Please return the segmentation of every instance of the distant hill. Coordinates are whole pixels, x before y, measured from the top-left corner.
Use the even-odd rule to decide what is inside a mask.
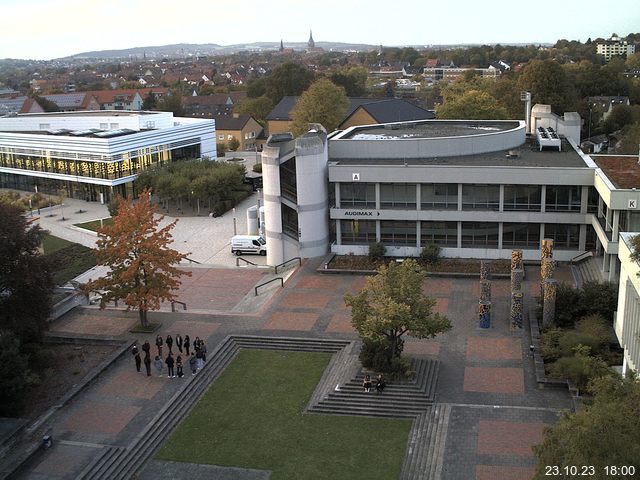
[[[130,58],[134,57],[141,58],[146,55],[147,58],[175,57],[202,55],[209,55],[232,54],[241,51],[278,51],[281,42],[255,42],[247,44],[239,44],[224,46],[212,43],[204,44],[177,44],[158,46],[135,47],[126,49],[94,51],[79,53],[63,59],[87,59],[91,58],[98,59]],[[371,50],[378,48],[378,46],[332,42],[316,42],[316,46],[328,51]],[[303,50],[307,48],[306,42],[295,42],[291,43],[285,42],[283,47],[298,50]]]

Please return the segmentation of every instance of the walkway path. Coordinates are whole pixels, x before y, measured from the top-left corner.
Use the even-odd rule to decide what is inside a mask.
[[[534,380],[532,359],[527,356],[529,342],[526,332],[511,333],[508,327],[508,280],[493,281],[493,302],[492,329],[478,329],[475,308],[479,294],[479,281],[467,279],[429,278],[425,283],[425,291],[438,299],[437,310],[448,315],[455,327],[435,340],[406,339],[405,352],[413,356],[437,359],[441,362],[436,404],[445,406],[447,414],[438,431],[445,444],[439,451],[438,479],[496,479],[511,480],[531,478],[535,463],[531,446],[541,441],[543,428],[556,421],[561,410],[570,407],[568,395],[561,391],[539,390]],[[344,293],[361,288],[366,278],[355,275],[325,275],[314,272],[319,261],[308,261],[287,282],[284,289],[273,289],[240,314],[233,310],[253,292],[253,286],[263,278],[261,270],[231,269],[202,270],[182,294],[191,296],[188,311],[176,313],[162,312],[150,314],[162,322],[161,335],[182,333],[206,339],[210,352],[229,334],[238,333],[257,335],[347,339],[357,338],[350,324],[350,315],[342,300]],[[191,377],[171,379],[155,374],[150,377],[136,372],[131,357],[126,355],[50,421],[55,445],[33,461],[20,478],[43,479],[73,479],[104,446],[127,446],[184,382],[191,382]],[[127,333],[136,322],[136,314],[114,310],[103,311],[85,307],[72,312],[53,326],[54,331],[98,335],[111,335],[141,342],[152,337]],[[258,471],[228,470],[220,478],[267,478]],[[155,478],[158,471],[172,466],[152,460],[140,478]],[[213,470],[189,466],[183,478],[206,478]],[[537,290],[536,277],[532,272],[525,283],[528,302]],[[200,477],[189,477],[188,470],[199,471]]]

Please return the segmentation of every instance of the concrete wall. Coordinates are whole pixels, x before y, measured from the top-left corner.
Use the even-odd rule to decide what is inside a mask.
[[[332,138],[330,147],[332,158],[380,158],[397,159],[447,157],[478,154],[520,148],[525,142],[525,132],[526,126],[524,121],[519,121],[517,127],[510,130],[473,135],[463,135],[452,137],[438,137],[399,139],[353,140],[346,138]]]
[[[309,258],[323,256],[327,253],[329,244],[328,191],[328,154],[326,133],[315,133],[301,136],[296,141],[296,170],[298,209],[298,223],[300,234],[300,257]]]
[[[638,333],[640,329],[640,279],[638,275],[640,271],[640,266],[630,258],[631,248],[628,243],[633,234],[626,233],[621,235],[620,246],[618,256],[621,262],[618,298],[618,306],[614,323],[614,328],[619,342],[624,351],[624,361],[623,366],[625,371],[631,369],[637,372],[640,367],[640,337]]]

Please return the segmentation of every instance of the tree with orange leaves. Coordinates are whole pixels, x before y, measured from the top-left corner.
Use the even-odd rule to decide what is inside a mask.
[[[137,308],[142,327],[148,326],[147,315],[148,310],[158,310],[162,301],[170,301],[176,298],[175,292],[181,283],[180,276],[192,274],[175,266],[188,256],[168,247],[172,240],[171,231],[176,224],[177,220],[159,229],[160,223],[164,217],[155,215],[156,210],[151,203],[149,190],[144,190],[136,203],[131,197],[120,202],[118,213],[113,219],[113,224],[99,229],[96,252],[97,264],[109,267],[109,271],[106,276],[88,283],[85,287],[86,292],[97,291],[101,294],[100,308],[104,308],[109,301],[123,300],[129,309]]]

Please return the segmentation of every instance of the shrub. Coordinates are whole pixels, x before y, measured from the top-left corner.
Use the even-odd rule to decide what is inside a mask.
[[[429,243],[422,248],[420,255],[421,259],[426,262],[430,264],[437,263],[440,258],[440,248],[437,244],[433,243]]]
[[[386,246],[381,242],[377,242],[369,244],[369,252],[368,254],[370,259],[375,260],[379,260],[383,258],[386,252]]]
[[[594,314],[601,316],[605,321],[610,322],[617,307],[617,285],[612,282],[596,282],[590,281],[584,283],[580,289],[576,289],[565,283],[561,283],[557,288],[556,305],[555,325],[559,327],[572,328],[578,319]]]
[[[31,372],[28,367],[28,356],[24,354],[20,351],[20,340],[11,332],[4,330],[0,332],[0,416],[12,416],[20,413],[24,403],[23,401],[29,385],[36,383],[37,379]]]
[[[120,206],[120,205],[123,201],[123,199],[120,195],[116,195],[108,202],[107,206],[110,216],[113,217],[117,216]]]
[[[565,378],[573,382],[580,390],[584,390],[591,381],[601,377],[614,374],[604,361],[596,357],[589,356],[589,348],[584,346],[579,346],[574,349],[575,353],[573,356],[561,358],[551,366],[551,373],[556,377],[561,378]]]
[[[262,173],[262,164],[261,162],[259,163],[254,164],[252,168],[253,172],[260,173]]]
[[[554,362],[563,355],[559,346],[559,341],[563,333],[563,330],[556,328],[552,328],[542,333],[540,337],[540,353],[546,362]]]

